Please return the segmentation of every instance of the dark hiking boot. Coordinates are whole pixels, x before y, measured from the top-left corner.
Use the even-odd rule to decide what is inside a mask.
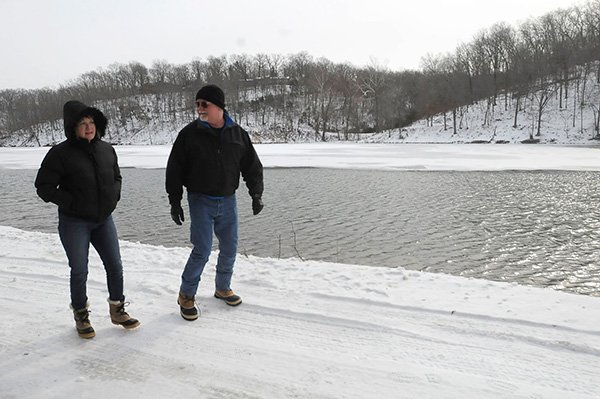
[[[195,304],[195,297],[186,295],[180,292],[178,298],[177,302],[180,307],[180,314],[185,320],[192,321],[196,320],[199,316],[199,311]]]
[[[75,310],[77,309],[73,309],[74,319],[76,323],[76,329],[78,334],[81,338],[88,339],[95,337],[95,331],[92,326],[89,319],[89,311],[87,307],[86,308]]]
[[[138,320],[131,317],[125,310],[125,306],[129,304],[129,302],[119,301],[113,301],[109,299],[108,301],[111,320],[113,324],[122,326],[127,329],[132,329],[136,328],[141,324]]]
[[[236,306],[242,303],[242,299],[231,290],[223,291],[216,290],[214,296],[219,299],[223,300],[226,304],[232,306]]]

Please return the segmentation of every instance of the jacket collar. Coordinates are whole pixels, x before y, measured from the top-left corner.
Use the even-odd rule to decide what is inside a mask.
[[[224,128],[233,126],[236,122],[231,118],[227,112],[224,112],[223,115],[224,115],[225,123],[223,127]],[[211,129],[212,129],[212,126],[207,122],[203,121],[198,118],[197,120],[199,126],[204,128]]]

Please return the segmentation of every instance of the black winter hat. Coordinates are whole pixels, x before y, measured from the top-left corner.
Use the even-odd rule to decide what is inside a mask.
[[[225,99],[224,92],[217,86],[212,84],[204,86],[197,92],[196,96],[196,100],[202,99],[210,102],[214,104],[223,109],[225,109]]]
[[[96,133],[99,138],[103,137],[108,124],[108,120],[104,114],[99,110],[97,108],[88,106],[80,101],[72,100],[65,103],[63,107],[63,118],[65,134],[67,138],[71,139],[75,138],[75,126],[82,118],[88,116],[93,118],[96,126],[97,131]]]

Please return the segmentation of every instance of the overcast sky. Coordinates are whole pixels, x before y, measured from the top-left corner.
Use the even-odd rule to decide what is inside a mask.
[[[157,58],[176,64],[189,62],[196,58],[244,53],[250,55],[260,53],[286,55],[305,51],[316,58],[324,57],[334,62],[349,62],[356,66],[365,66],[374,63],[395,70],[419,68],[421,58],[428,53],[452,52],[458,44],[469,41],[482,29],[503,21],[515,26],[531,17],[537,17],[555,9],[585,4],[578,0],[414,0],[409,2],[400,0],[311,0],[293,1],[271,0],[47,0],[0,0],[0,89],[55,87],[88,71],[104,68],[115,62],[139,61],[149,67]]]

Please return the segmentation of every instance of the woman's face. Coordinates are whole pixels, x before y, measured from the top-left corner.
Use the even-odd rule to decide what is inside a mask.
[[[77,124],[75,128],[76,137],[89,141],[93,140],[96,135],[96,127],[93,118],[85,116]]]

